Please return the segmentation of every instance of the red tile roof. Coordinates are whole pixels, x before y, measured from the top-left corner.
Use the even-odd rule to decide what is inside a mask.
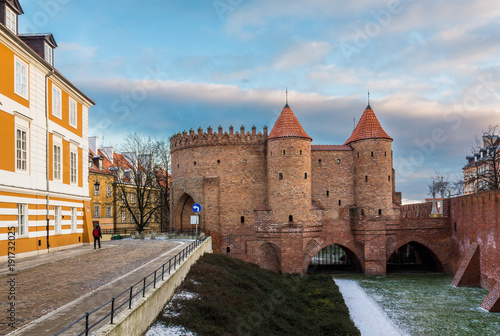
[[[351,146],[347,145],[311,145],[311,150],[314,151],[350,151],[354,149]]]
[[[287,137],[297,137],[311,139],[307,134],[302,127],[291,109],[288,104],[286,104],[277,120],[268,137],[268,139]]]
[[[386,139],[393,140],[383,129],[374,112],[372,108],[368,105],[358,123],[356,127],[352,133],[350,137],[345,143],[345,145],[355,141],[366,139]]]

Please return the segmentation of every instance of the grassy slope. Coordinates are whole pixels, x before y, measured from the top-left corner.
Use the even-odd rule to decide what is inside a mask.
[[[170,313],[178,312],[175,317],[166,317],[161,314],[158,318],[167,325],[180,325],[200,336],[209,335],[359,335],[359,332],[350,319],[348,310],[337,287],[329,276],[310,276],[301,278],[297,276],[283,275],[264,270],[253,264],[246,263],[237,259],[217,254],[205,254],[192,268],[186,279],[178,290],[197,294],[197,298],[189,300],[177,300],[169,305]]]

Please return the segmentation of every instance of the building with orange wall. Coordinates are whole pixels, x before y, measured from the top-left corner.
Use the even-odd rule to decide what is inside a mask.
[[[7,258],[8,252],[14,252],[17,256],[44,253],[51,250],[82,244],[89,239],[89,228],[85,227],[89,200],[87,155],[88,151],[88,109],[95,103],[54,68],[54,50],[57,44],[52,34],[18,34],[18,17],[24,13],[18,0],[0,0],[0,130],[1,138],[0,153],[2,157],[0,164],[0,258]],[[15,240],[15,244],[8,243]]]

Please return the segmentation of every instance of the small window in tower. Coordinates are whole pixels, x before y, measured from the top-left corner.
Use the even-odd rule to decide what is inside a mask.
[[[307,179],[307,173],[305,173],[304,178]]]
[[[279,180],[283,180],[284,179],[283,174],[284,173],[279,173]]]
[[[391,176],[389,174],[388,176],[388,180],[390,183],[391,179]]]
[[[217,160],[217,164],[220,164],[220,160]]]
[[[246,158],[245,160],[244,158],[243,163],[246,164],[247,162]]]
[[[378,212],[379,216],[382,215],[382,209],[379,209]]]
[[[283,155],[287,154],[286,153],[285,149],[284,151],[283,149]]]
[[[387,152],[384,153],[385,157],[387,156]]]
[[[337,159],[337,163],[341,164],[339,163],[341,163],[341,159]]]
[[[194,163],[194,166],[196,166],[197,162],[196,164],[196,160]]]
[[[293,222],[293,216],[291,215],[289,215],[289,222]]]
[[[455,221],[454,226],[454,232],[458,231],[457,230],[457,224]]]
[[[374,157],[374,152],[372,150],[371,154],[371,157]]]
[[[226,252],[229,253],[230,253],[230,249],[229,245],[226,249]]]
[[[270,154],[272,157],[273,154],[271,150]]]
[[[320,158],[318,161],[318,165],[319,163],[321,166],[322,160]]]
[[[361,215],[364,216],[365,214],[363,208],[361,211]]]
[[[241,216],[241,223],[245,223],[245,217],[243,216]]]
[[[180,164],[178,164],[178,169],[180,166]]]
[[[326,196],[329,197],[329,190],[326,191]]]
[[[300,150],[300,155],[302,155],[302,150]]]
[[[341,200],[339,200],[338,203],[339,206],[341,206]]]
[[[365,182],[368,182],[368,176],[365,176]]]
[[[359,159],[360,155],[359,156],[359,151],[357,154],[357,158]]]

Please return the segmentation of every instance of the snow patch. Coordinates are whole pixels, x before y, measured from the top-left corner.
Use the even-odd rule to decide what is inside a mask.
[[[195,336],[197,335],[187,330],[183,327],[177,326],[167,326],[160,322],[156,322],[156,323],[152,325],[150,329],[146,332],[145,336]]]

